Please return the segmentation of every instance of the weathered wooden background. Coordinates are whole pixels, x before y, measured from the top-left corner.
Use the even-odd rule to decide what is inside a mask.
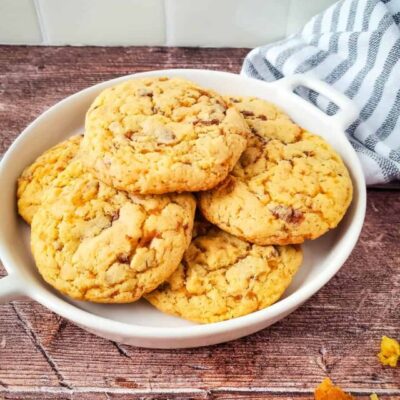
[[[297,311],[270,328],[246,338],[222,345],[190,350],[147,350],[117,344],[92,335],[53,314],[34,302],[20,301],[0,306],[0,398],[9,399],[178,399],[258,399],[303,400],[312,398],[313,389],[326,375],[364,400],[374,390],[383,400],[400,399],[400,370],[381,366],[376,358],[382,334],[400,338],[400,190],[369,190],[366,222],[359,242],[351,257],[334,279]],[[151,69],[185,67],[214,69],[238,72],[247,49],[108,48],[0,47],[0,151],[4,152],[25,126],[47,108],[66,96],[95,83],[121,75]],[[6,274],[0,265],[0,276]]]

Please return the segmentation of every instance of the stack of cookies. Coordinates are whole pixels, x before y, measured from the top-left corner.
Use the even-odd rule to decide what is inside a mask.
[[[47,151],[23,172],[18,182],[18,211],[31,227],[31,246],[38,270],[46,282],[71,298],[102,303],[129,303],[144,297],[161,311],[201,323],[214,322],[234,318],[269,306],[280,298],[301,264],[302,254],[299,244],[308,239],[314,239],[336,227],[346,212],[352,197],[352,184],[347,170],[337,153],[321,138],[302,129],[277,107],[261,99],[223,96],[185,80],[176,78],[148,78],[131,80],[105,90],[97,97],[87,112],[84,135],[73,137]]]

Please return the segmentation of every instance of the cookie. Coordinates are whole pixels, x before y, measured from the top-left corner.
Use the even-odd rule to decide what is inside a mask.
[[[176,78],[147,78],[131,80],[105,90],[95,99],[86,116],[86,132],[82,145],[87,165],[100,180],[112,186],[132,193],[149,194],[160,194],[173,192],[196,191],[210,189],[226,178],[246,147],[248,127],[240,113],[233,106],[228,106],[222,98],[211,90],[204,89],[191,82]]]
[[[277,301],[282,295],[290,283],[302,260],[302,253],[299,247],[293,246],[262,246],[251,244],[229,234],[209,224],[206,228],[202,226],[199,230],[195,222],[197,235],[189,246],[179,267],[168,280],[153,292],[145,296],[148,301],[161,311],[200,323],[217,322],[245,315],[264,308]]]
[[[234,97],[225,97],[224,99],[228,104],[233,105],[240,111],[253,134],[260,136],[269,140],[272,139],[276,139],[286,143],[291,143],[296,141],[299,139],[301,132],[301,128],[290,119],[290,117],[274,104],[255,97]]]
[[[18,212],[29,225],[35,213],[42,203],[44,193],[58,175],[63,171],[78,152],[82,136],[74,136],[51,148],[40,156],[29,166],[25,169],[18,180],[17,196],[18,200]]]
[[[302,129],[295,124],[281,111],[271,104],[257,98],[231,98],[246,119],[253,133],[249,139],[247,148],[226,180],[215,188],[199,195],[199,205],[205,217],[225,231],[257,244],[292,244],[301,243],[307,239],[315,239],[331,229],[336,227],[343,217],[352,199],[352,183],[348,171],[340,157],[327,142],[320,137]]]
[[[61,292],[75,299],[104,303],[121,303],[132,302],[154,289],[174,272],[190,242],[195,208],[195,200],[191,194],[152,196],[129,195],[125,192],[119,191],[97,180],[91,173],[87,172],[79,159],[75,159],[53,183],[53,187],[47,191],[45,203],[34,216],[32,223],[31,246],[38,270],[46,282]]]

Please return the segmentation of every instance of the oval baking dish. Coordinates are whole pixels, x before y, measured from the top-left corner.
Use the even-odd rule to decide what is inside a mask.
[[[50,108],[25,129],[5,154],[0,165],[0,257],[8,273],[7,277],[0,280],[0,301],[4,302],[20,297],[27,296],[37,301],[56,313],[89,331],[103,337],[131,345],[155,348],[178,348],[202,346],[228,341],[253,333],[274,323],[295,310],[331,279],[348,257],[356,243],[364,221],[366,202],[365,182],[359,161],[344,132],[349,123],[354,120],[356,113],[350,100],[333,90],[330,86],[304,75],[297,75],[271,83],[256,80],[229,73],[204,70],[161,70],[126,76],[99,84],[72,95]],[[216,90],[222,94],[256,96],[274,102],[288,113],[296,123],[326,139],[341,155],[351,174],[354,187],[354,198],[346,216],[337,228],[317,240],[308,242],[304,246],[304,262],[291,285],[279,301],[266,309],[235,319],[206,325],[198,325],[161,313],[142,300],[132,304],[116,305],[104,305],[73,301],[57,293],[42,280],[34,264],[29,245],[29,229],[18,216],[16,210],[16,182],[22,170],[44,151],[67,137],[83,131],[84,117],[89,105],[100,91],[107,87],[128,79],[145,76],[179,76]],[[293,92],[297,86],[304,86],[322,94],[339,107],[339,112],[333,116],[328,116]]]

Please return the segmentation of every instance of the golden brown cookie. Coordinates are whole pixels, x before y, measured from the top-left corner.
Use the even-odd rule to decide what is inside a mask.
[[[290,244],[301,243],[306,239],[315,239],[336,226],[343,217],[352,199],[352,183],[348,172],[341,158],[325,140],[298,127],[281,111],[271,104],[257,98],[231,98],[245,118],[253,133],[249,139],[247,148],[226,180],[212,190],[199,194],[199,205],[206,218],[227,232],[257,244]]]
[[[209,224],[200,226],[196,222],[194,231],[197,235],[189,246],[179,267],[164,284],[151,293],[145,296],[147,300],[161,311],[200,323],[207,323],[220,321],[242,316],[269,306],[280,298],[290,283],[302,260],[302,253],[299,247],[293,246],[260,246],[248,243],[223,231]]]
[[[82,136],[74,136],[51,148],[40,156],[29,166],[25,169],[18,180],[17,196],[18,200],[18,212],[29,225],[35,213],[42,203],[44,193],[52,183],[55,178],[66,168],[70,161],[74,158],[78,151]]]
[[[38,268],[45,281],[63,293],[75,299],[106,303],[122,303],[135,301],[144,294],[154,289],[174,272],[190,242],[195,208],[195,200],[191,194],[152,196],[129,195],[125,192],[119,191],[99,181],[90,173],[86,172],[80,160],[76,158],[53,183],[53,187],[48,190],[44,206],[37,211],[32,222],[31,248]]]
[[[249,129],[241,115],[234,107],[228,106],[222,98],[213,91],[202,88],[191,82],[176,78],[146,78],[131,80],[105,90],[95,99],[86,116],[86,131],[82,146],[87,165],[100,180],[116,188],[133,193],[150,194],[159,194],[173,192],[196,191],[210,189],[223,180],[231,170],[246,147],[246,137]]]

